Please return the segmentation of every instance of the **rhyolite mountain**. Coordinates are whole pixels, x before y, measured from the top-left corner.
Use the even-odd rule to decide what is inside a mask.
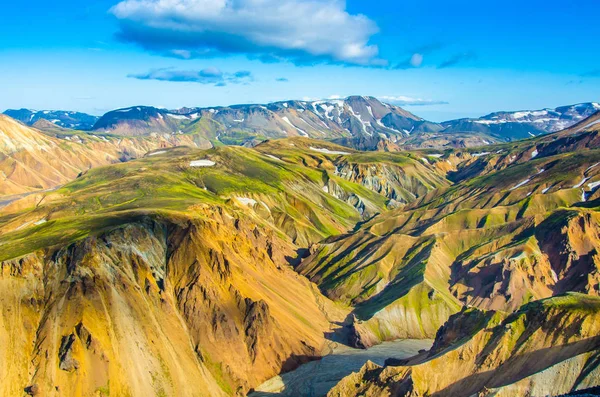
[[[30,126],[32,126],[40,120],[46,120],[59,127],[71,129],[84,130],[90,130],[97,121],[99,117],[80,112],[56,110],[42,110],[40,111],[28,109],[9,109],[3,113]]]
[[[1,118],[3,174],[27,180],[48,167],[63,175],[51,191],[25,190],[28,194],[0,203],[0,357],[0,395],[122,395],[243,396],[270,378],[330,353],[332,342],[363,348],[398,338],[436,339],[431,349],[403,362],[390,360],[384,368],[369,363],[358,373],[350,375],[330,391],[331,396],[539,396],[568,393],[600,385],[598,326],[600,283],[600,119],[599,113],[565,130],[521,141],[488,144],[483,147],[366,152],[303,136],[266,140],[250,147],[224,146],[200,149],[194,139],[210,140],[200,132],[173,134],[168,123],[179,118],[141,107],[133,110],[166,130],[131,138],[98,132],[43,132],[6,117]],[[169,142],[138,149],[127,161],[101,154],[105,162],[90,165],[88,156],[122,149],[123,141],[148,142],[148,137]],[[173,114],[192,120],[188,110]],[[373,106],[365,112],[381,118]]]

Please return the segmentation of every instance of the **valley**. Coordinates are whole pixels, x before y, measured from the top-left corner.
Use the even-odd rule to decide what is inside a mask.
[[[383,147],[340,146],[354,135],[331,127],[329,139],[317,139],[318,128],[293,131],[273,118],[273,133],[265,126],[249,145],[216,144],[232,130],[171,133],[184,120],[146,107],[133,110],[130,120],[111,115],[98,119],[104,131],[95,133],[47,126],[31,127],[0,115],[3,181],[0,185],[0,353],[9,363],[0,369],[1,395],[211,395],[420,396],[471,395],[524,396],[589,389],[600,384],[598,328],[599,286],[600,115],[577,119],[569,127],[527,139],[441,147],[404,144],[413,134],[392,134],[401,114],[431,139],[441,131],[401,110],[371,103],[363,109],[388,130]],[[346,102],[327,113],[337,120],[362,105]],[[297,113],[302,104],[287,103],[276,111]],[[232,109],[219,109],[220,117],[242,117]]]
[[[600,397],[600,47],[597,28],[600,2],[393,0],[69,0],[16,2],[3,1],[0,39],[0,397]]]

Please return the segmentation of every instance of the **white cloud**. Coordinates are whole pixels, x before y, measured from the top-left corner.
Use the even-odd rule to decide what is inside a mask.
[[[136,43],[147,49],[182,58],[204,57],[228,54],[244,54],[266,61],[290,60],[297,63],[329,62],[362,65],[384,65],[385,61],[377,58],[379,47],[369,44],[370,39],[378,30],[376,24],[364,15],[352,15],[345,11],[345,1],[341,0],[123,0],[110,10],[120,21],[120,38]]]
[[[410,64],[414,67],[419,67],[422,65],[423,61],[423,55],[418,53],[414,53],[416,54],[413,54],[410,60]]]
[[[381,101],[400,106],[417,106],[440,105],[444,105],[449,103],[445,101],[434,100],[430,100],[412,97],[406,96],[381,96],[377,98],[381,100]]]

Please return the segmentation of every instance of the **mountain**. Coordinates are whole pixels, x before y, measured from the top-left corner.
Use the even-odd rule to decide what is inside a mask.
[[[27,109],[9,109],[4,112],[4,114],[31,126],[41,120],[46,120],[59,127],[71,129],[83,130],[87,130],[91,129],[98,119],[98,117],[79,112],[69,111],[65,111],[45,110],[39,111]]]
[[[0,199],[4,199],[8,196],[20,195],[53,188],[71,181],[81,172],[98,166],[125,161],[145,155],[149,151],[164,147],[186,145],[202,147],[210,147],[210,142],[194,141],[193,136],[179,137],[153,135],[142,139],[104,136],[73,132],[56,126],[53,133],[46,133],[27,126],[5,115],[0,115]],[[46,122],[39,119],[36,124]]]
[[[1,395],[50,395],[57,392],[68,395],[246,395],[266,383],[283,383],[293,395],[297,385],[286,385],[279,375],[331,354],[360,360],[359,351],[400,338],[420,338],[418,351],[432,338],[433,345],[412,358],[392,359],[383,367],[368,363],[358,373],[349,375],[330,391],[330,396],[378,395],[537,396],[587,389],[600,385],[598,327],[600,277],[600,113],[561,131],[515,142],[489,143],[482,147],[406,150],[397,152],[359,151],[324,140],[297,136],[263,140],[252,147],[216,145],[205,149],[192,146],[210,142],[202,132],[172,133],[169,123],[191,113],[141,108],[132,110],[166,131],[131,137],[95,132],[62,131],[42,132],[2,115],[2,172],[26,193],[0,202],[0,352],[8,364],[0,367]],[[26,180],[71,163],[70,182],[46,192]],[[326,374],[327,359],[309,367]],[[124,124],[128,131],[143,131],[142,124]]]
[[[16,202],[0,210],[0,291],[2,354],[12,365],[0,367],[2,395],[17,395],[24,389],[44,396],[58,388],[65,394],[170,395],[242,395],[269,378],[321,357],[328,347],[327,335],[341,328],[349,310],[331,302],[293,268],[298,251],[327,237],[351,230],[355,224],[385,210],[393,195],[421,196],[438,186],[448,184],[435,168],[408,154],[362,153],[319,141],[297,138],[262,144],[255,149],[228,146],[205,150],[180,147],[155,151],[140,159],[89,170],[64,187],[43,194],[32,207]],[[350,171],[381,166],[381,177],[374,168],[365,180]],[[390,173],[397,179],[383,190],[375,181],[385,181]]]
[[[600,114],[565,131],[513,144],[492,145],[479,152],[471,149],[464,152],[430,153],[422,159],[436,166],[457,164],[445,174],[454,183],[450,187],[438,189],[399,208],[376,216],[351,233],[325,240],[311,248],[310,254],[296,269],[315,283],[327,297],[353,308],[352,345],[363,347],[398,338],[432,338],[449,317],[466,305],[488,310],[512,311],[531,301],[571,291],[597,295],[600,269],[595,254],[600,248],[600,220],[595,209],[599,197],[600,165]]]
[[[573,395],[586,395],[585,390],[593,388],[600,384],[600,341],[599,334],[600,298],[581,294],[567,294],[525,305],[513,314],[479,311],[475,309],[467,309],[452,317],[438,332],[432,350],[419,360],[403,363],[392,363],[384,368],[368,362],[359,372],[347,377],[328,393],[328,397],[367,396],[452,396],[513,397]]]
[[[438,124],[428,122],[396,106],[385,104],[372,97],[362,97],[354,96],[342,100],[320,101],[289,101],[273,103],[266,105],[238,105],[226,107],[202,108],[185,108],[171,111],[149,107],[134,107],[112,111],[101,117],[94,126],[94,130],[129,136],[143,135],[152,132],[173,132],[180,133],[197,132],[209,139],[228,144],[241,144],[256,137],[263,138],[279,138],[291,136],[300,136],[321,139],[374,137],[379,138],[384,137],[394,141],[411,133],[437,131],[442,130]]]
[[[178,135],[193,134],[209,140],[215,144],[254,145],[265,139],[298,136],[329,140],[355,149],[392,151],[431,148],[460,148],[481,146],[511,140],[517,140],[554,132],[567,128],[600,110],[600,103],[588,103],[536,111],[498,112],[476,119],[461,119],[437,123],[429,122],[399,107],[382,102],[373,97],[352,96],[344,99],[312,101],[291,100],[261,105],[234,105],[225,107],[166,109],[143,106],[138,106],[111,111],[100,117],[69,111],[57,111],[7,110],[5,114],[43,131],[56,132],[58,128],[93,131],[120,136],[145,136],[153,133]]]
[[[463,119],[448,121],[442,123],[445,133],[466,132],[478,132],[488,134],[497,138],[513,140],[522,139],[563,130],[600,111],[600,103],[583,103],[575,105],[559,107],[555,109],[546,109],[534,111],[502,112],[498,112],[476,119]]]
[[[600,105],[595,102],[536,111],[499,112],[477,119],[463,119],[444,122],[440,124],[426,121],[399,107],[384,103],[372,97],[353,96],[337,100],[303,101],[292,100],[261,105],[236,105],[225,107],[201,108],[186,108],[171,110],[140,106],[112,111],[100,118],[93,128],[98,131],[127,136],[145,135],[151,132],[184,134],[194,132],[216,143],[243,145],[266,139],[299,136],[331,140],[339,144],[363,150],[383,150],[390,151],[427,148],[455,148],[480,146],[510,140],[521,139],[562,130],[592,115],[600,109]]]

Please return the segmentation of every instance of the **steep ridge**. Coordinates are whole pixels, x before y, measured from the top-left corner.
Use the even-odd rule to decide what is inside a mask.
[[[346,377],[327,396],[448,396],[465,397],[474,395],[512,397],[559,395],[590,388],[600,383],[600,369],[598,362],[600,351],[599,324],[600,298],[580,294],[568,294],[541,301],[530,303],[511,315],[500,312],[480,312],[475,309],[469,309],[451,318],[438,333],[434,346],[427,358],[420,358],[421,364],[416,361],[412,365],[380,367],[371,363],[365,365],[361,371]]]
[[[385,339],[433,337],[438,327],[463,306],[469,305],[484,309],[511,311],[530,301],[570,291],[598,294],[599,219],[596,211],[600,176],[600,152],[597,148],[595,124],[591,127],[587,125],[575,135],[570,131],[556,137],[550,137],[547,143],[526,142],[528,149],[520,152],[522,159],[497,171],[490,167],[490,172],[463,181],[442,191],[434,191],[399,209],[384,213],[363,224],[355,233],[329,238],[311,249],[311,254],[296,269],[319,285],[322,292],[330,298],[354,306],[353,345],[367,347]],[[553,145],[556,138],[580,143]],[[447,154],[439,160],[449,162],[453,155]],[[533,156],[536,143],[540,154]]]
[[[600,112],[579,122],[573,126],[565,130],[535,138],[509,143],[492,145],[484,148],[475,148],[466,150],[460,153],[462,158],[456,164],[459,168],[454,172],[450,172],[448,177],[455,182],[501,170],[516,164],[524,164],[534,159],[598,147],[598,139]]]
[[[50,189],[73,180],[81,172],[99,166],[124,161],[145,155],[148,151],[163,147],[185,145],[205,147],[211,144],[207,141],[195,140],[189,136],[183,137],[161,136],[156,135],[141,139],[136,139],[91,135],[59,130],[52,134],[46,134],[32,128],[27,127],[6,116],[0,115],[0,197],[23,194],[41,190]]]

